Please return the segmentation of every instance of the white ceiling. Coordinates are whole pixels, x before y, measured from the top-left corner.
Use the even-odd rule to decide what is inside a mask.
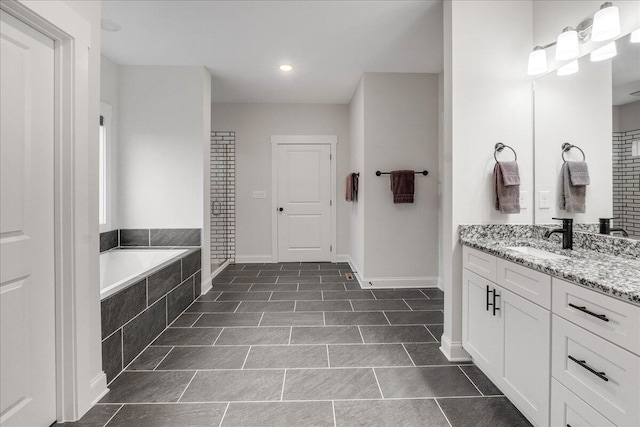
[[[114,33],[102,31],[102,54],[121,65],[169,65],[180,66],[205,65],[212,73],[212,102],[301,103],[348,103],[363,72],[409,72],[440,73],[443,67],[442,1],[198,1],[186,0],[134,1],[109,0],[103,2],[103,18],[111,19],[122,26],[122,31]],[[277,69],[282,62],[294,65],[293,72],[286,74]]]
[[[630,35],[616,41],[617,50],[618,52],[617,56],[613,58],[612,66],[613,74],[613,105],[621,105],[640,101],[640,97],[629,94],[640,90],[640,43],[630,43]]]

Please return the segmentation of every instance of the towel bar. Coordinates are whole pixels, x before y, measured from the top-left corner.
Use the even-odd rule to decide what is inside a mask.
[[[563,143],[561,147],[562,149],[562,158],[564,162],[566,162],[565,155],[565,153],[569,151],[573,148],[577,149],[581,152],[583,157],[583,161],[586,161],[586,157],[584,151],[579,147],[575,145],[574,145],[567,142]]]
[[[414,171],[415,174],[421,174],[425,176],[429,174],[430,173],[426,170],[422,170],[424,171]],[[386,172],[376,171],[376,176],[387,175],[391,174],[391,172]]]
[[[501,152],[506,148],[510,149],[513,153],[515,158],[514,157],[514,161],[517,161],[517,154],[515,150],[511,147],[501,142],[498,142],[494,147],[494,158],[496,162],[498,162],[497,155],[498,152]]]

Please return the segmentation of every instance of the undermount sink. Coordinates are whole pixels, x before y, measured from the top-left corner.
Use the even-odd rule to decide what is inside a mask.
[[[569,257],[562,255],[557,254],[528,246],[512,246],[505,249],[513,250],[521,253],[539,258],[546,259],[569,259]]]

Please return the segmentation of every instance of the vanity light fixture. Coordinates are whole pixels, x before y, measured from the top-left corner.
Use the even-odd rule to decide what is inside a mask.
[[[563,66],[557,69],[557,75],[560,76],[567,76],[575,73],[579,71],[579,65],[577,60],[574,60]]]
[[[567,60],[577,58],[579,55],[579,47],[578,32],[573,27],[565,27],[558,37],[556,43],[555,60]]]
[[[612,39],[620,34],[620,21],[618,8],[610,2],[606,2],[601,7],[599,11],[595,14],[593,19],[592,36],[592,41],[604,41]]]
[[[546,72],[547,68],[547,61],[546,52],[544,48],[540,46],[536,46],[533,51],[529,54],[528,71],[528,75],[538,75]]]
[[[640,29],[637,29],[631,33],[630,40],[631,43],[640,43]]]
[[[288,64],[283,64],[279,66],[279,69],[284,72],[289,72],[293,70],[293,69],[292,65]]]
[[[590,53],[590,61],[595,62],[600,61],[612,58],[612,57],[616,56],[617,52],[615,40],[595,50]]]

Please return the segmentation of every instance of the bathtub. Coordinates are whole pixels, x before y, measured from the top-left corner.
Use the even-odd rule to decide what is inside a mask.
[[[101,300],[102,300],[126,287],[133,282],[135,278],[149,275],[150,271],[185,253],[189,249],[124,249],[105,252],[100,254],[100,276]]]

